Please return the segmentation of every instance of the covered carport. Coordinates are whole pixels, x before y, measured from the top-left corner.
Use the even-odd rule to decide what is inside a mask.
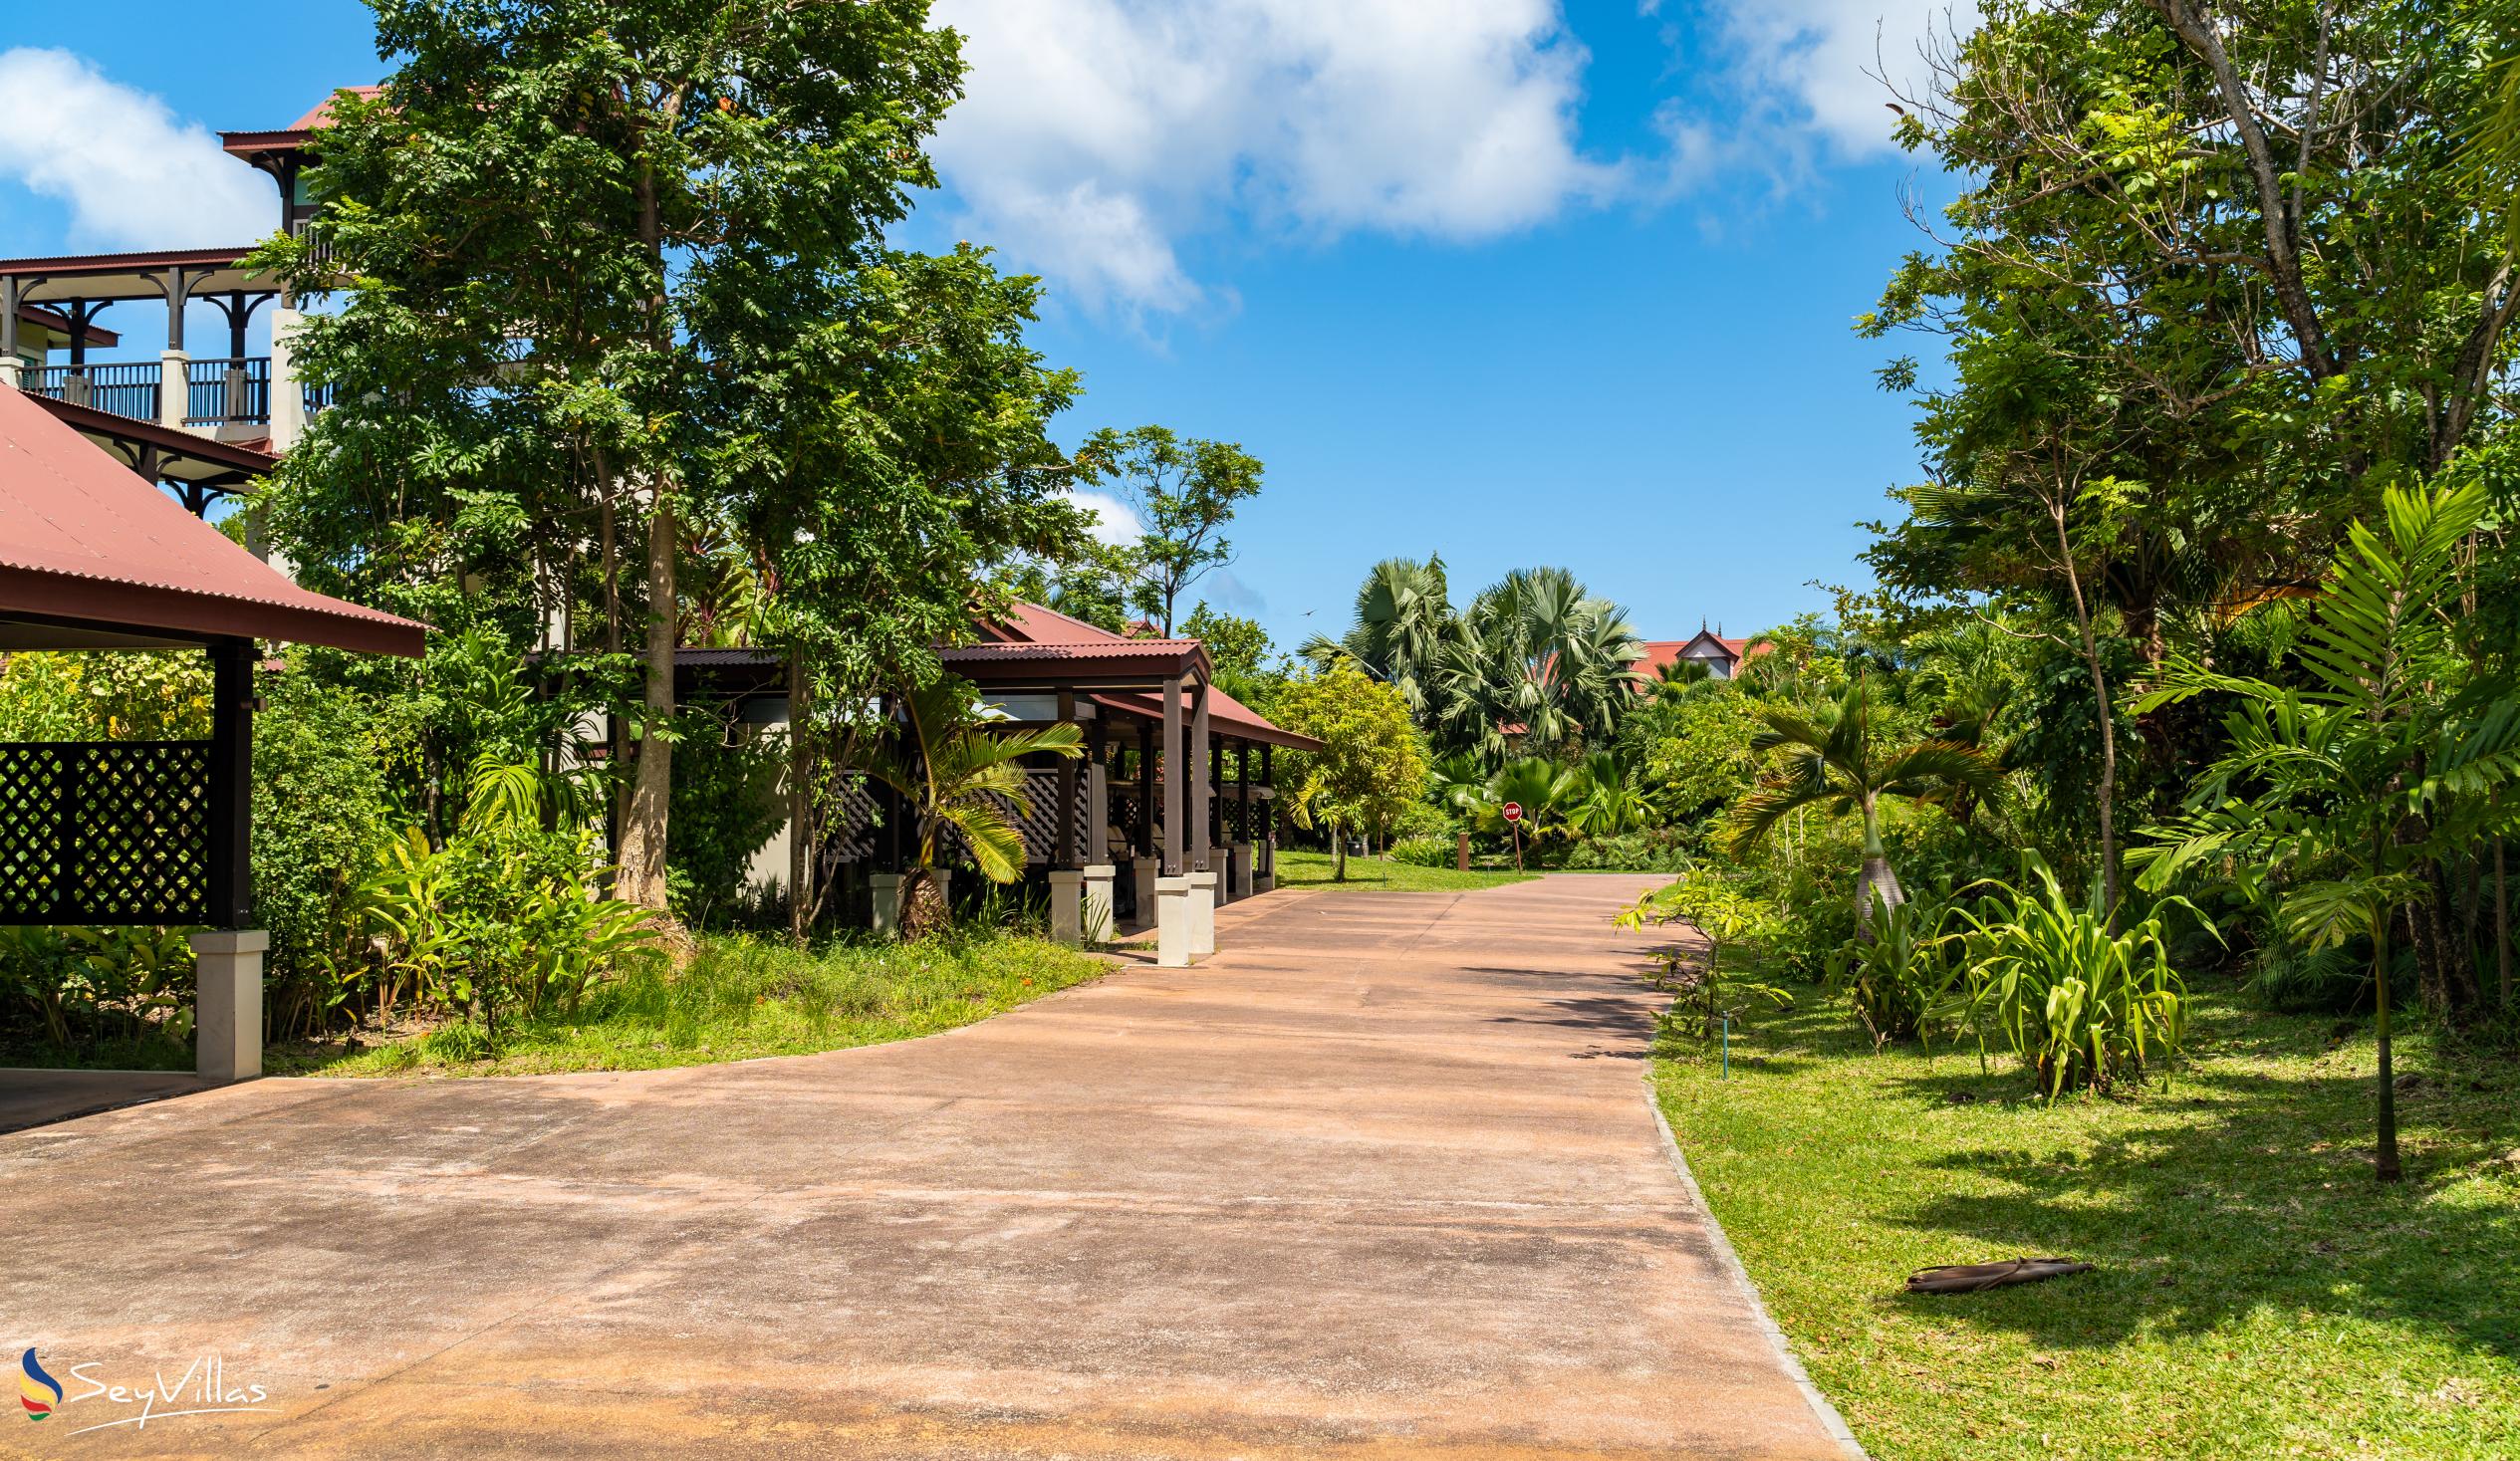
[[[250,782],[258,641],[289,641],[409,657],[422,653],[424,625],[298,588],[27,396],[0,388],[0,652],[196,648],[208,656],[213,680],[210,736],[194,740],[0,743],[0,923],[201,925],[191,941],[197,958],[196,1071],[202,1080],[225,1083],[261,1074],[263,953],[269,941],[253,920]]]

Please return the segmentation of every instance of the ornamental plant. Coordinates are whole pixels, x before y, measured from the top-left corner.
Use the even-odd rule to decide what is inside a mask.
[[[2121,933],[2113,930],[2104,890],[2097,882],[2082,905],[2071,902],[2055,874],[2034,852],[2024,855],[2034,886],[2027,890],[1992,879],[1971,886],[2001,893],[2008,902],[1992,915],[1963,907],[1956,916],[1967,924],[1965,987],[1933,1013],[1959,1020],[1976,1034],[1982,1058],[1991,1037],[2011,1050],[2032,1071],[2043,1094],[2052,1100],[2071,1087],[2106,1093],[2155,1062],[2175,1055],[2183,1037],[2188,1000],[2183,983],[2171,967],[2164,939],[2166,910],[2174,906],[2197,912],[2183,897],[2165,897],[2142,919]]]

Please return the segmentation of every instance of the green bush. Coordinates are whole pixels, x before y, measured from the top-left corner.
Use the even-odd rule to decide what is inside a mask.
[[[1458,848],[1456,838],[1449,836],[1415,836],[1394,842],[1387,851],[1391,860],[1410,865],[1434,868],[1449,868],[1456,865]]]
[[[1890,906],[1876,896],[1871,940],[1850,939],[1829,962],[1827,988],[1832,997],[1844,998],[1872,1036],[1877,1051],[1893,1041],[1912,1039],[1921,1032],[1931,1012],[1946,1000],[1959,974],[1960,964],[1948,951],[1958,936],[1942,932],[1949,915],[1946,906],[1934,900],[1914,900]]]
[[[127,1052],[142,1066],[187,1065],[193,1017],[194,963],[183,928],[142,926],[69,927],[0,925],[0,1035],[12,1035],[39,1057]]]
[[[2164,941],[2164,911],[2173,905],[2195,910],[2182,898],[2166,898],[2125,933],[2112,933],[2097,884],[2083,907],[2073,906],[2053,871],[2033,854],[2025,858],[2038,886],[2028,893],[2006,882],[1984,884],[2005,897],[1991,915],[1963,908],[1958,916],[1968,923],[1966,990],[1944,1006],[1976,1031],[1982,1049],[1990,1033],[2027,1065],[2050,1099],[2070,1087],[2106,1092],[2128,1075],[2140,1073],[2152,1058],[2174,1056],[2183,1037],[2187,1000],[2184,985],[2171,967]]]
[[[348,977],[369,961],[360,885],[387,835],[388,798],[368,701],[352,691],[295,672],[261,677],[267,707],[255,724],[252,844],[257,922],[268,932],[266,1019],[275,1033],[310,1033],[322,1026],[350,992]]]
[[[644,909],[596,897],[595,839],[590,831],[542,827],[547,790],[533,768],[500,764],[485,757],[474,769],[459,830],[442,848],[432,849],[416,828],[385,842],[377,873],[362,889],[370,915],[386,936],[386,956],[376,985],[380,1019],[406,994],[425,1011],[478,1017],[494,1046],[503,1012],[529,1019],[573,1011],[604,981],[631,965],[660,957]]]

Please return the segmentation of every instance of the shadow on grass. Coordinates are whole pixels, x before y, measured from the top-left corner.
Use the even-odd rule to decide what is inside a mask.
[[[2339,1048],[2326,1020],[2246,1015],[2235,1035],[2205,1042],[2208,1054],[2131,1096],[2039,1099],[2015,1062],[1997,1053],[1981,1075],[1974,1046],[1944,1051],[1926,1072],[1913,1052],[1890,1054],[1872,1072],[1878,1098],[1903,1106],[1951,1108],[1967,1139],[1917,1142],[1913,1205],[1884,1212],[1890,1224],[1955,1239],[1947,1263],[2054,1254],[2097,1264],[2095,1273],[1973,1296],[1885,1298],[1941,1322],[2014,1333],[2050,1349],[2117,1345],[2143,1331],[2198,1335],[2265,1312],[2316,1328],[2323,1318],[2390,1321],[2507,1360],[2520,1356],[2520,1285],[2509,1258],[2520,1241],[2520,1208],[2500,1181],[2520,1133],[2509,1096],[2464,1069],[2431,1070],[2419,1055],[2402,1065],[2398,1102],[2407,1182],[2386,1187],[2372,1180],[2374,1089],[2368,1043]],[[1822,1032],[1813,1012],[1763,1031],[1760,1045],[1868,1067],[1864,1039]]]

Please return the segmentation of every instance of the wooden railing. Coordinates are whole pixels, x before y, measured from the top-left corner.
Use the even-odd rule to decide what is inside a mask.
[[[36,366],[23,372],[21,389],[27,393],[81,405],[132,419],[150,421],[159,420],[159,398],[162,370],[158,363],[117,363]]]
[[[271,361],[267,356],[191,361],[187,367],[187,408],[184,425],[269,424],[270,418]]]

